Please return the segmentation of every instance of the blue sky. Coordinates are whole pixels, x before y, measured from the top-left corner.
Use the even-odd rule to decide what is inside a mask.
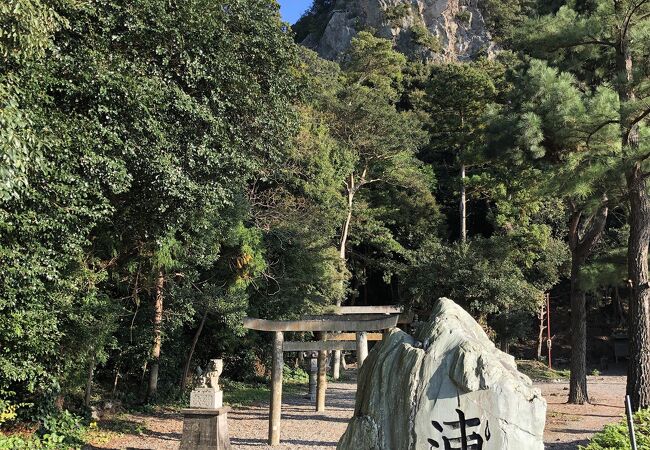
[[[312,0],[278,0],[281,7],[281,12],[283,20],[289,23],[289,24],[293,24],[300,18],[304,11],[308,9],[312,5]]]

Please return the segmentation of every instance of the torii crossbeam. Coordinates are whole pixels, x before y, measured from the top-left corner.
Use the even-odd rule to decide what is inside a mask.
[[[244,327],[253,330],[273,332],[274,336],[272,363],[270,411],[269,418],[269,445],[276,445],[280,443],[280,430],[283,364],[283,351],[318,351],[318,366],[316,411],[325,411],[326,375],[326,360],[328,351],[341,350],[356,350],[359,368],[368,354],[368,331],[383,331],[396,327],[398,323],[410,322],[409,318],[400,317],[401,308],[393,306],[380,306],[378,307],[340,307],[331,315],[314,316],[304,320],[268,320],[248,317],[244,319]],[[309,331],[318,333],[319,340],[310,342],[284,342],[284,334],[288,331]],[[351,332],[356,332],[356,343],[351,342]],[[371,333],[372,340],[378,340],[380,333]]]

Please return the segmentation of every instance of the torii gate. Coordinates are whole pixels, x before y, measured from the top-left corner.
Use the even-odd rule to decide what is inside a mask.
[[[399,320],[401,309],[395,306],[364,306],[359,307],[338,307],[333,315],[313,316],[304,320],[268,320],[248,317],[244,319],[244,327],[253,330],[274,332],[274,339],[272,360],[271,395],[269,421],[269,445],[276,445],[280,443],[280,431],[283,365],[283,352],[318,351],[318,363],[316,411],[320,412],[325,411],[325,396],[327,383],[326,372],[326,364],[327,352],[337,350],[357,351],[358,368],[362,364],[368,353],[368,332],[377,331],[382,332],[397,326],[398,322],[409,323],[409,319]],[[303,332],[307,331],[316,332],[319,340],[310,342],[292,341],[284,342],[284,334],[287,331]],[[371,333],[371,340],[378,340],[381,334]]]

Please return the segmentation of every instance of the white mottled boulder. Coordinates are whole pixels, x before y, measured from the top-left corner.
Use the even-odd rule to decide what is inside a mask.
[[[497,349],[480,326],[466,311],[449,299],[443,298],[437,302],[429,322],[420,327],[414,338],[399,330],[392,330],[384,341],[373,349],[364,363],[359,376],[355,413],[337,447],[338,450],[532,450],[543,450],[543,432],[545,424],[546,403],[529,378],[518,372],[513,357]]]

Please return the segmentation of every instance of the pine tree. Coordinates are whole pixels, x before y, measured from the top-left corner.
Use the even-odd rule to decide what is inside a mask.
[[[477,158],[482,146],[483,133],[485,114],[491,103],[495,101],[497,90],[489,73],[479,64],[467,64],[456,63],[432,67],[426,90],[426,96],[420,105],[428,115],[429,128],[432,140],[424,151],[425,159],[432,160],[450,157],[459,173],[459,209],[460,225],[459,235],[462,242],[467,241],[467,199],[466,186],[467,170]]]
[[[613,154],[620,150],[616,166],[623,177],[629,209],[630,235],[628,245],[628,270],[631,288],[629,335],[631,344],[627,391],[636,409],[650,407],[650,291],[648,272],[648,247],[650,240],[650,201],[647,184],[647,162],[650,156],[650,144],[648,140],[648,118],[650,114],[649,76],[647,72],[650,22],[650,3],[646,0],[626,0],[614,1],[598,0],[587,4],[571,2],[556,13],[532,21],[521,33],[520,38],[528,52],[545,58],[552,64],[571,72],[592,91],[611,86],[617,94],[615,111],[610,115],[584,124],[590,141],[590,136],[613,123],[618,129],[619,141],[612,149]]]

